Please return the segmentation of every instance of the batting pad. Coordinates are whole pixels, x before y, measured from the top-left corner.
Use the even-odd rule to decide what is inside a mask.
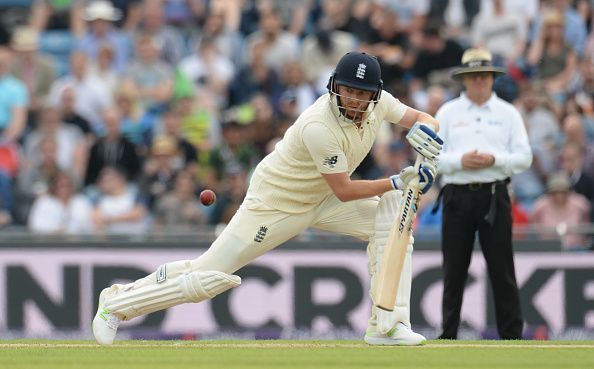
[[[369,245],[369,262],[371,278],[372,300],[375,298],[374,294],[377,287],[380,269],[384,252],[388,239],[390,231],[394,223],[401,201],[402,195],[402,191],[388,191],[381,197],[376,214],[375,225],[375,234]],[[376,308],[374,303],[372,310],[372,318],[376,318],[377,331],[382,334],[387,334],[399,321],[410,327],[410,300],[412,276],[411,261],[411,256],[413,249],[414,238],[411,236],[408,245],[396,298],[395,308],[391,312]]]
[[[123,291],[106,300],[104,306],[109,312],[123,316],[124,320],[128,320],[138,316],[169,308],[184,303],[194,303],[213,298],[217,295],[241,284],[241,278],[235,275],[231,275],[218,271],[195,271],[173,278],[168,278],[137,288]]]

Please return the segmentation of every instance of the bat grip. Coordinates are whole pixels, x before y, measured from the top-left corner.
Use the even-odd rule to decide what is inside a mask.
[[[419,173],[419,168],[422,163],[424,159],[425,158],[421,155],[419,153],[416,157],[416,159],[414,165],[414,169],[415,173]],[[409,183],[409,186],[416,188],[418,190],[420,190],[420,186],[421,187],[417,180],[414,180]]]

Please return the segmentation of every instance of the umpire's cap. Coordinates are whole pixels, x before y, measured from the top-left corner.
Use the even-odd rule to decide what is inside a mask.
[[[504,68],[494,66],[492,62],[492,55],[488,50],[477,48],[470,48],[465,51],[462,57],[461,66],[452,73],[452,78],[459,80],[465,74],[485,72],[492,72],[495,77],[506,73]]]

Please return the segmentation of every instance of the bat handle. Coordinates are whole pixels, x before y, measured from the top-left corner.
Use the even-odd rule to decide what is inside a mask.
[[[419,173],[419,168],[422,163],[423,163],[424,159],[424,158],[422,155],[418,154],[415,161],[414,166],[415,173]],[[412,186],[416,188],[416,189],[420,189],[421,186],[420,185],[418,182],[418,180],[415,180],[411,182],[413,183],[409,183],[409,186]]]
[[[425,158],[421,155],[419,153],[416,157],[416,159],[414,165],[415,168],[418,172],[418,170],[424,159]]]

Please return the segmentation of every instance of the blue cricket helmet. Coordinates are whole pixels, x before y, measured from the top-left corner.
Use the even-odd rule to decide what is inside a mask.
[[[373,99],[374,103],[378,101],[383,87],[383,82],[381,78],[381,70],[378,60],[375,56],[362,52],[353,51],[346,54],[340,59],[327,85],[328,90],[332,93],[336,93],[335,89],[337,84],[363,90],[375,92]]]

